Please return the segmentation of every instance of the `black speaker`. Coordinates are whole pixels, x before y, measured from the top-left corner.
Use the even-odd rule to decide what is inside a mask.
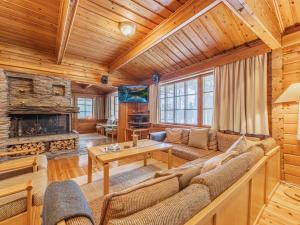
[[[154,73],[152,76],[152,79],[153,83],[158,84],[160,80],[160,75],[158,73]]]
[[[107,75],[103,75],[101,78],[101,83],[104,84],[108,84],[108,76]]]

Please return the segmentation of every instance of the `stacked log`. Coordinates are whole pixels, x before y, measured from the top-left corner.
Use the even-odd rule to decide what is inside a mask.
[[[74,150],[76,146],[76,144],[75,139],[68,139],[66,140],[62,140],[50,142],[49,149],[50,152],[54,152],[68,150]]]
[[[0,151],[5,151],[6,149],[6,144],[8,137],[8,133],[10,122],[7,112],[8,104],[8,89],[6,76],[3,70],[0,70]]]
[[[33,155],[37,153],[42,153],[46,151],[46,147],[45,143],[41,142],[37,142],[39,143],[29,143],[17,145],[12,146],[8,147],[7,151],[9,152],[13,152],[17,153],[20,152],[20,154],[15,154],[18,155],[24,155],[31,154]],[[24,154],[23,152],[24,150]]]

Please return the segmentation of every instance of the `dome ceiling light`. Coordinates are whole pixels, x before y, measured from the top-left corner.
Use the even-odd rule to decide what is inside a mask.
[[[136,24],[132,22],[128,21],[123,21],[125,22],[120,22],[119,24],[119,28],[122,34],[127,37],[130,37],[134,35],[136,31]]]

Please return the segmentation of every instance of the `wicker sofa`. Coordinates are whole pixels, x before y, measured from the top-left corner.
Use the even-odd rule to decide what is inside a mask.
[[[208,214],[206,213],[220,208],[222,204],[221,198],[227,201],[229,194],[236,193],[231,190],[242,190],[246,188],[240,186],[242,181],[248,182],[250,178],[256,181],[256,179],[262,180],[266,179],[264,184],[261,188],[262,196],[269,196],[277,181],[277,174],[269,178],[275,181],[271,184],[267,184],[268,178],[258,175],[258,171],[268,171],[261,166],[275,166],[277,169],[278,154],[278,148],[274,139],[270,138],[261,141],[259,146],[252,146],[250,150],[205,173],[201,173],[204,163],[196,159],[176,168],[158,173],[153,178],[126,190],[104,196],[89,203],[94,215],[95,224],[107,225],[155,225],[206,224],[237,224],[242,225],[247,223],[240,221],[215,222],[216,212]],[[61,224],[73,225],[82,224],[86,225],[91,224],[85,217],[77,217],[62,222]],[[259,216],[256,210],[258,204],[253,200],[256,209],[246,214],[251,216],[249,224],[253,224],[251,218]],[[247,191],[246,198],[254,198]],[[256,191],[256,186],[250,190]],[[266,162],[272,158],[273,162]],[[239,184],[238,189],[234,186]],[[247,209],[252,206],[246,206]]]
[[[34,156],[0,162],[0,168],[4,168],[0,172],[0,224],[6,224],[17,223],[30,224],[32,217],[32,207],[37,206],[41,206],[43,203],[43,196],[48,184],[47,165],[47,159],[45,155]]]

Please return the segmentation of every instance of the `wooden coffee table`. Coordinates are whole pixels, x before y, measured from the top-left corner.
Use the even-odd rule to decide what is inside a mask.
[[[109,163],[115,161],[123,159],[140,155],[144,155],[144,166],[148,165],[147,164],[147,157],[148,153],[151,153],[156,151],[160,151],[167,150],[168,152],[168,169],[172,168],[172,148],[173,146],[167,143],[164,143],[146,139],[144,140],[139,140],[137,146],[138,147],[131,147],[124,150],[124,146],[128,145],[132,146],[132,142],[124,142],[119,144],[121,151],[115,152],[104,152],[104,148],[109,145],[96,146],[88,148],[88,183],[92,183],[92,171],[93,161],[101,163],[103,167],[103,175],[104,179],[103,184],[103,188],[104,194],[109,194]]]

